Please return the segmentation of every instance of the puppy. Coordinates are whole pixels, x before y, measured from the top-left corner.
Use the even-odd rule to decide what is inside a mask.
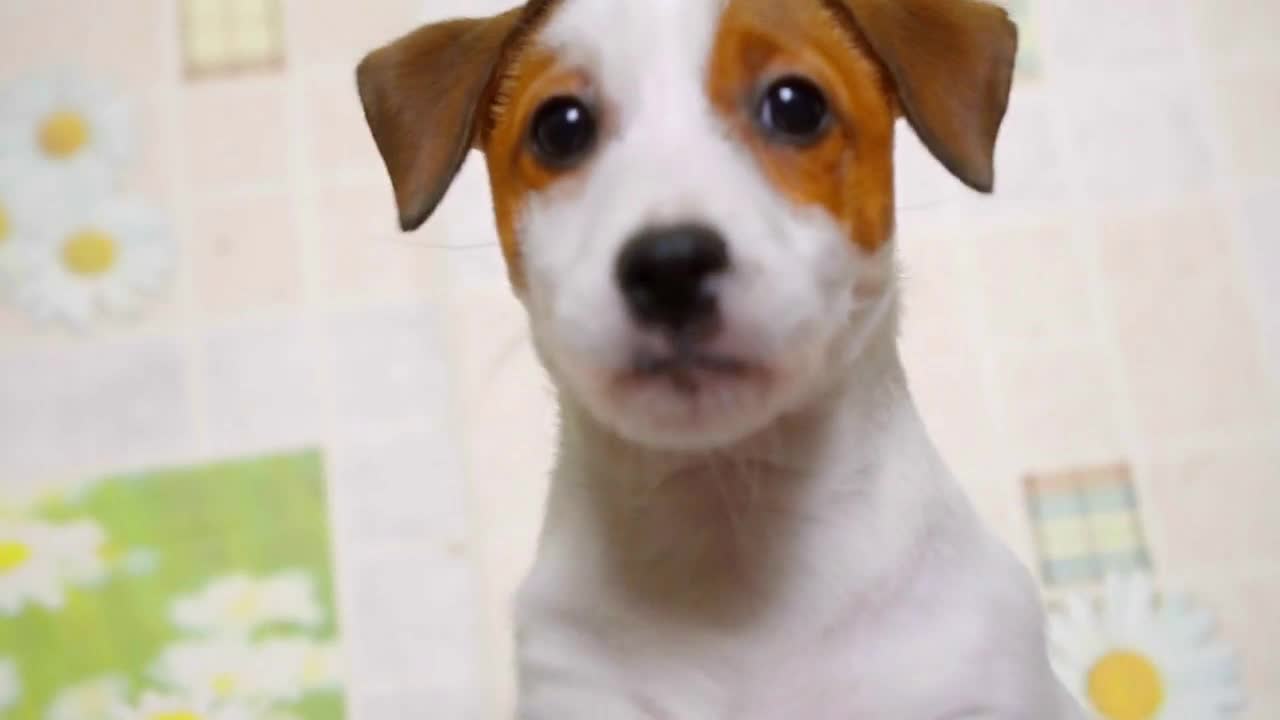
[[[993,189],[993,150],[1008,100],[1017,34],[1003,10],[972,0],[535,0],[499,16],[429,25],[366,57],[357,74],[368,123],[391,176],[403,228],[413,230],[431,216],[472,147],[484,151],[492,184],[496,221],[513,288],[528,311],[536,348],[558,390],[561,421],[558,459],[536,564],[517,599],[520,720],[1064,720],[1082,717],[1050,670],[1038,594],[1027,572],[983,527],[927,437],[908,391],[896,344],[893,147],[897,118],[905,118],[940,163],[979,192]]]

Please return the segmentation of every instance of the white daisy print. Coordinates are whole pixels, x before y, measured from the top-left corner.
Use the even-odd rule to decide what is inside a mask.
[[[108,676],[84,682],[63,690],[56,695],[45,714],[45,720],[111,720],[118,709],[126,703],[128,694],[128,684],[122,677]]]
[[[11,287],[15,257],[15,248],[29,225],[23,213],[26,205],[23,201],[22,186],[15,174],[7,173],[0,168],[0,297],[7,295]]]
[[[116,544],[110,541],[101,527],[93,521],[81,520],[56,526],[57,547],[60,553],[59,573],[66,583],[81,587],[98,585],[108,578],[115,556],[118,552]]]
[[[342,657],[338,645],[331,641],[318,641],[308,638],[289,637],[268,639],[262,643],[259,650],[268,663],[285,671],[288,676],[288,685],[292,692],[284,699],[295,700],[308,693],[339,689],[342,679]]]
[[[248,635],[265,626],[279,624],[313,627],[323,622],[324,615],[312,579],[305,572],[286,572],[262,579],[253,578],[246,575],[235,575],[215,580],[198,593],[178,600],[173,606],[172,619],[175,625],[189,632],[229,635]]]
[[[272,658],[244,638],[217,638],[209,640],[183,642],[167,648],[152,666],[148,676],[161,687],[174,691],[224,702],[246,702],[267,703],[297,697],[298,691],[290,668],[272,662]]]
[[[0,615],[15,615],[25,609],[28,604],[52,608],[59,608],[63,603],[62,585],[56,554],[53,550],[52,529],[45,525],[10,522],[4,522],[0,527]]]
[[[12,659],[0,658],[0,713],[16,705],[21,696],[22,687],[16,663]]]
[[[120,706],[111,717],[111,720],[259,720],[263,713],[255,707],[234,703],[230,703],[192,696],[146,693],[138,704]]]
[[[20,249],[30,243],[38,241],[42,234],[41,228],[47,226],[47,218],[61,213],[66,199],[60,195],[54,177],[47,173],[20,174],[0,161],[0,299],[7,299],[12,293],[14,285],[19,276]]]
[[[1228,649],[1212,639],[1214,624],[1208,613],[1179,598],[1160,599],[1147,576],[1137,575],[1110,579],[1101,606],[1081,595],[1070,598],[1061,612],[1051,613],[1050,632],[1055,667],[1071,691],[1102,720],[1227,720],[1244,704],[1237,664]]]
[[[53,175],[59,186],[76,194],[89,193],[100,195],[108,190],[133,152],[128,103],[125,99],[71,72],[55,72],[30,77],[0,91],[0,161],[4,170],[21,177]]]
[[[162,216],[144,204],[128,199],[108,199],[94,206],[71,204],[48,216],[40,229],[39,240],[16,245],[11,271],[12,300],[38,320],[54,321],[81,327],[102,316],[120,316],[135,313],[146,300],[168,287],[176,264],[176,247]]]
[[[91,522],[79,522],[60,525],[0,519],[0,616],[20,614],[29,604],[55,610],[63,607],[67,585],[91,585],[106,578],[107,570],[102,558],[102,550],[106,544],[101,528]]]

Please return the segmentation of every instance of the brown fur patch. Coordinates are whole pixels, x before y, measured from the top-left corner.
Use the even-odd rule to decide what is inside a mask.
[[[996,142],[1008,105],[1017,50],[1017,30],[1004,9],[984,0],[822,0],[836,24],[843,28],[855,42],[868,49],[893,83],[896,99],[908,121],[931,152],[957,178],[979,192],[992,192],[995,180],[994,155]]]
[[[558,96],[576,96],[592,101],[596,90],[588,73],[580,68],[567,64],[551,50],[531,43],[510,65],[496,88],[489,123],[478,145],[485,150],[498,229],[511,280],[516,289],[524,289],[525,283],[517,223],[528,195],[547,189],[554,183],[580,175],[586,166],[563,169],[550,168],[536,158],[528,141],[533,117],[544,102]],[[599,107],[599,132],[605,133],[609,128],[608,107]]]
[[[528,147],[529,124],[533,115],[543,102],[558,95],[581,93],[585,81],[581,74],[563,67],[554,54],[537,46],[530,46],[508,68],[496,89],[488,126],[479,143],[485,152],[494,204],[497,227],[511,282],[517,290],[525,287],[523,260],[518,238],[517,222],[527,196],[548,187],[562,175],[537,161]]]
[[[844,32],[821,3],[778,3],[771,0],[732,0],[724,15],[710,61],[708,92],[712,103],[738,139],[751,150],[765,174],[779,191],[799,205],[823,207],[844,227],[852,243],[872,253],[891,238],[894,219],[893,151],[896,110],[894,96],[877,63]],[[794,74],[808,78],[826,93],[835,121],[819,141],[809,146],[795,146],[769,140],[756,123],[760,95],[773,79]]]

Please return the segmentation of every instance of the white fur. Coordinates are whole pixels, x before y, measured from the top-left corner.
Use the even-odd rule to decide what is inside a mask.
[[[520,720],[959,720],[966,718],[1065,720],[1078,717],[1048,668],[1038,596],[1026,571],[984,530],[932,447],[910,400],[897,354],[892,249],[870,257],[860,252],[826,213],[789,204],[724,130],[706,98],[705,69],[724,0],[565,0],[539,38],[592,77],[610,129],[583,177],[531,199],[518,227],[529,279],[526,297],[537,347],[561,392],[561,447],[538,560],[521,593],[519,615]],[[659,341],[630,321],[613,277],[616,258],[629,237],[653,223],[697,221],[721,230],[734,264],[718,289],[726,324],[715,348],[768,369],[768,381],[726,380],[694,397],[659,383],[620,391],[614,383],[636,349]]]

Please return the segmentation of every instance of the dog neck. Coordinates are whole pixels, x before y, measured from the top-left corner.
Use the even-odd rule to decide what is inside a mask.
[[[620,600],[675,616],[694,616],[698,624],[757,621],[771,610],[801,602],[804,612],[820,612],[884,592],[930,527],[947,514],[949,493],[937,487],[946,476],[911,402],[897,349],[893,297],[889,311],[870,315],[843,347],[852,350],[845,371],[796,411],[778,419],[771,427],[731,447],[700,453],[665,452],[634,445],[601,425],[568,397],[562,397],[561,451],[549,506],[544,546],[575,542],[572,563],[599,570],[599,584],[621,593]]]

